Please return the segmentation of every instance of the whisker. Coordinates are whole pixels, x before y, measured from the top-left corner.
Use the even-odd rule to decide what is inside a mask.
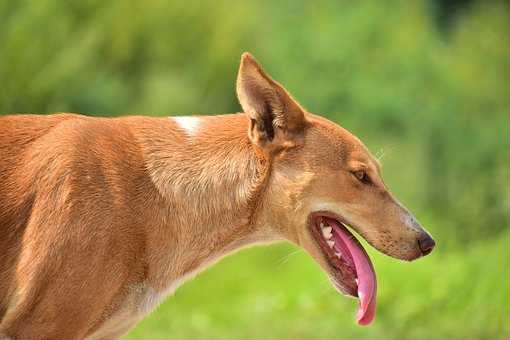
[[[277,267],[278,267],[286,263],[287,263],[291,256],[295,255],[304,251],[302,249],[298,249],[296,250],[291,252],[283,256],[277,263]]]
[[[375,156],[375,158],[379,161],[383,160],[382,159],[385,155],[385,150],[382,148],[378,150]]]
[[[389,152],[393,151],[396,147],[398,145],[394,144],[391,144],[385,148],[381,148],[376,152],[375,157],[378,161],[382,161],[382,160],[386,155]]]

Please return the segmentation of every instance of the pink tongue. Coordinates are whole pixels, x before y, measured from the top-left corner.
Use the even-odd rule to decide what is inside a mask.
[[[357,317],[358,324],[363,325],[367,325],[371,323],[375,317],[377,286],[376,276],[371,262],[366,252],[355,237],[342,225],[340,225],[334,220],[328,220],[329,224],[333,226],[335,231],[334,238],[339,237],[341,240],[335,240],[335,244],[341,242],[346,246],[352,257],[358,278],[358,294],[360,302]],[[342,252],[341,245],[338,250]]]

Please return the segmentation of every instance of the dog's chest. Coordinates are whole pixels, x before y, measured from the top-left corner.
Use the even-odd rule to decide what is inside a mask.
[[[124,335],[148,314],[157,307],[163,298],[162,293],[157,293],[150,285],[143,283],[131,286],[122,303],[114,313],[110,315],[96,331],[88,336],[85,340],[96,340],[114,338],[118,338]]]
[[[170,295],[181,285],[187,280],[197,273],[193,272],[171,282],[164,290],[160,291],[155,290],[149,283],[141,283],[131,287],[122,305],[101,325],[99,329],[85,339],[89,340],[97,340],[105,338],[115,338],[124,335],[146,316],[154,310],[166,297]]]
[[[135,310],[126,306],[123,306],[120,308],[106,320],[103,323],[95,332],[87,336],[85,340],[90,340],[113,339],[119,338],[124,335],[138,323],[144,316],[137,314]]]

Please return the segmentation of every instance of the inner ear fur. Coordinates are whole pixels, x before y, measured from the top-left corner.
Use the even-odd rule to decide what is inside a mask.
[[[304,110],[280,84],[275,81],[264,71],[260,65],[252,55],[248,53],[244,53],[241,58],[240,66],[237,79],[237,95],[240,103],[244,111],[250,118],[250,127],[248,133],[251,140],[255,143],[262,146],[270,144],[279,144],[291,142],[298,135],[302,134],[305,124]]]

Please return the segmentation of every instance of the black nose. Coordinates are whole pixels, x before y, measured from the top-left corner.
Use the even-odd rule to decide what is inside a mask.
[[[423,233],[418,240],[419,247],[421,251],[423,256],[428,255],[433,250],[435,246],[435,242],[429,234]]]

